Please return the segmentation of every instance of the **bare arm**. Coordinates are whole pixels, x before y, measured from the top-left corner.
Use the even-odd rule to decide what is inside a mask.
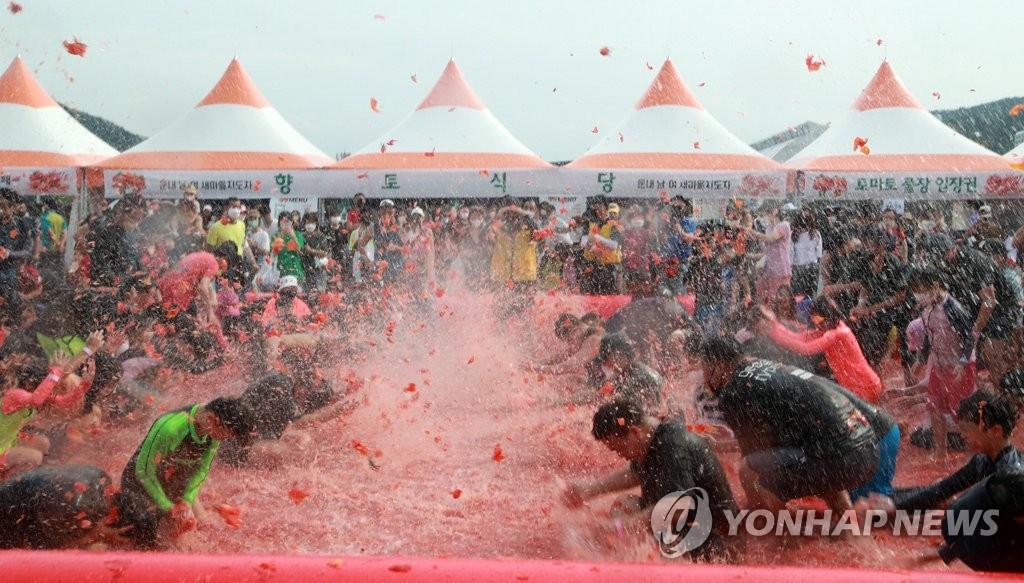
[[[626,490],[640,485],[639,477],[628,467],[611,473],[602,478],[589,483],[572,483],[568,485],[563,494],[563,501],[570,507],[579,507],[588,500],[606,494]]]
[[[984,331],[997,303],[995,295],[994,285],[990,284],[980,291],[979,296],[981,301],[979,311],[973,330],[975,337],[978,337]]]

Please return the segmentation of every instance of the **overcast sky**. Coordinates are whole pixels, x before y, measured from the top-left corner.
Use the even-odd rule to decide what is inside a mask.
[[[666,56],[671,56],[685,81],[712,115],[746,142],[756,141],[807,120],[826,122],[849,106],[886,57],[911,91],[929,109],[969,106],[1024,93],[1020,42],[1024,32],[1020,0],[960,2],[928,0],[784,1],[715,0],[711,1],[533,0],[386,1],[324,0],[265,2],[238,0],[171,1],[107,0],[19,0],[25,9],[18,14],[0,12],[0,58],[5,66],[19,52],[53,98],[149,137],[185,113],[206,95],[236,53],[256,84],[289,122],[327,154],[360,149],[403,119],[426,94],[452,55],[487,106],[523,143],[548,160],[577,158],[597,140],[591,128],[609,131],[632,109]],[[90,47],[84,59],[67,54],[60,44],[76,35]],[[828,63],[816,73],[808,72],[804,60],[811,53]],[[371,112],[369,99],[377,98],[381,113]],[[611,49],[607,58],[598,54],[603,45]]]

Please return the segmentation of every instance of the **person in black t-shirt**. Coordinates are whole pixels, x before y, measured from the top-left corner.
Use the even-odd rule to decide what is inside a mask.
[[[996,268],[992,261],[977,251],[963,246],[957,246],[947,235],[939,234],[931,237],[927,245],[934,257],[937,265],[945,275],[944,282],[949,293],[967,309],[974,323],[973,330],[975,338],[979,338],[986,329],[997,303],[995,286]]]
[[[751,507],[778,511],[784,507],[786,501],[807,496],[820,496],[839,514],[852,508],[847,490],[868,482],[874,475],[879,465],[878,439],[868,420],[834,384],[805,371],[766,360],[750,361],[744,359],[733,343],[725,339],[711,339],[702,344],[699,351],[706,385],[718,398],[718,407],[724,421],[734,432],[743,457],[740,468],[740,477]]]
[[[695,296],[695,307],[694,320],[701,329],[705,337],[713,337],[719,334],[722,319],[724,315],[722,273],[725,265],[721,260],[717,250],[711,246],[703,243],[698,245],[697,252],[691,257],[689,269],[685,276],[685,280],[690,290]]]
[[[113,223],[93,233],[95,245],[92,254],[90,276],[94,285],[101,287],[118,287],[126,276],[141,273],[142,267],[135,233],[145,213],[145,206],[141,196],[125,193],[118,201],[115,208],[116,217]]]
[[[684,422],[674,419],[661,419],[647,415],[636,401],[618,399],[602,406],[594,415],[592,433],[594,437],[631,464],[627,467],[591,483],[570,483],[562,495],[567,507],[578,508],[588,500],[604,495],[640,487],[640,495],[621,495],[613,505],[613,517],[619,525],[641,532],[650,532],[652,509],[660,500],[670,494],[701,487],[706,493],[712,515],[712,532],[707,541],[693,551],[694,558],[705,559],[728,554],[731,550],[725,544],[724,535],[729,527],[725,512],[735,516],[738,508],[721,464],[704,440],[687,430]]]
[[[892,497],[874,495],[857,507],[865,509],[873,508],[893,513],[897,510],[926,510],[940,508],[962,492],[947,512],[943,527],[944,545],[913,559],[917,564],[941,558],[946,564],[958,558],[973,569],[1024,572],[1024,534],[1019,517],[1023,511],[1020,503],[1024,478],[1024,457],[1010,440],[1018,418],[1018,409],[1011,399],[984,392],[976,392],[959,403],[958,414],[961,432],[970,448],[978,453],[962,468],[946,478],[927,486],[894,489]],[[994,509],[1000,513],[994,517],[995,533],[985,534],[987,519],[981,518],[980,530],[951,532],[950,527],[957,512],[980,512],[986,514]]]

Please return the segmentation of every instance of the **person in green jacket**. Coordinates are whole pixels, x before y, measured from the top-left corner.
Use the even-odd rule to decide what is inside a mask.
[[[204,405],[200,403],[164,414],[154,422],[142,443],[135,452],[122,473],[119,506],[119,527],[133,527],[125,534],[137,547],[145,549],[154,548],[160,538],[179,536],[197,525],[193,508],[221,441],[248,436],[255,431],[254,416],[250,408],[235,398],[218,398]]]
[[[276,254],[276,260],[280,278],[289,275],[296,277],[300,284],[304,283],[305,275],[302,264],[302,256],[305,245],[305,240],[301,232],[295,230],[293,221],[284,212],[279,219],[279,229],[277,237],[272,245],[272,253]]]

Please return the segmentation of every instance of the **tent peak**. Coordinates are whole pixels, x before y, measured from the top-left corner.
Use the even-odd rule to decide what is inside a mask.
[[[271,105],[254,83],[236,57],[229,64],[219,81],[196,107],[219,104],[230,104],[261,108],[271,107]]]
[[[922,105],[916,99],[905,87],[888,61],[884,59],[877,72],[853,104],[852,109],[863,111],[884,108],[906,108],[923,109]]]
[[[12,60],[12,62],[0,78],[0,103],[9,103],[22,105],[34,108],[57,107],[57,103],[38,82],[19,55]]]
[[[464,77],[454,58],[451,58],[439,79],[429,93],[415,109],[420,110],[435,107],[463,107],[482,111],[486,108]]]
[[[666,58],[656,77],[652,82],[642,98],[635,106],[638,110],[650,107],[667,105],[688,107],[703,110],[703,108],[696,98],[685,85],[670,58]]]

